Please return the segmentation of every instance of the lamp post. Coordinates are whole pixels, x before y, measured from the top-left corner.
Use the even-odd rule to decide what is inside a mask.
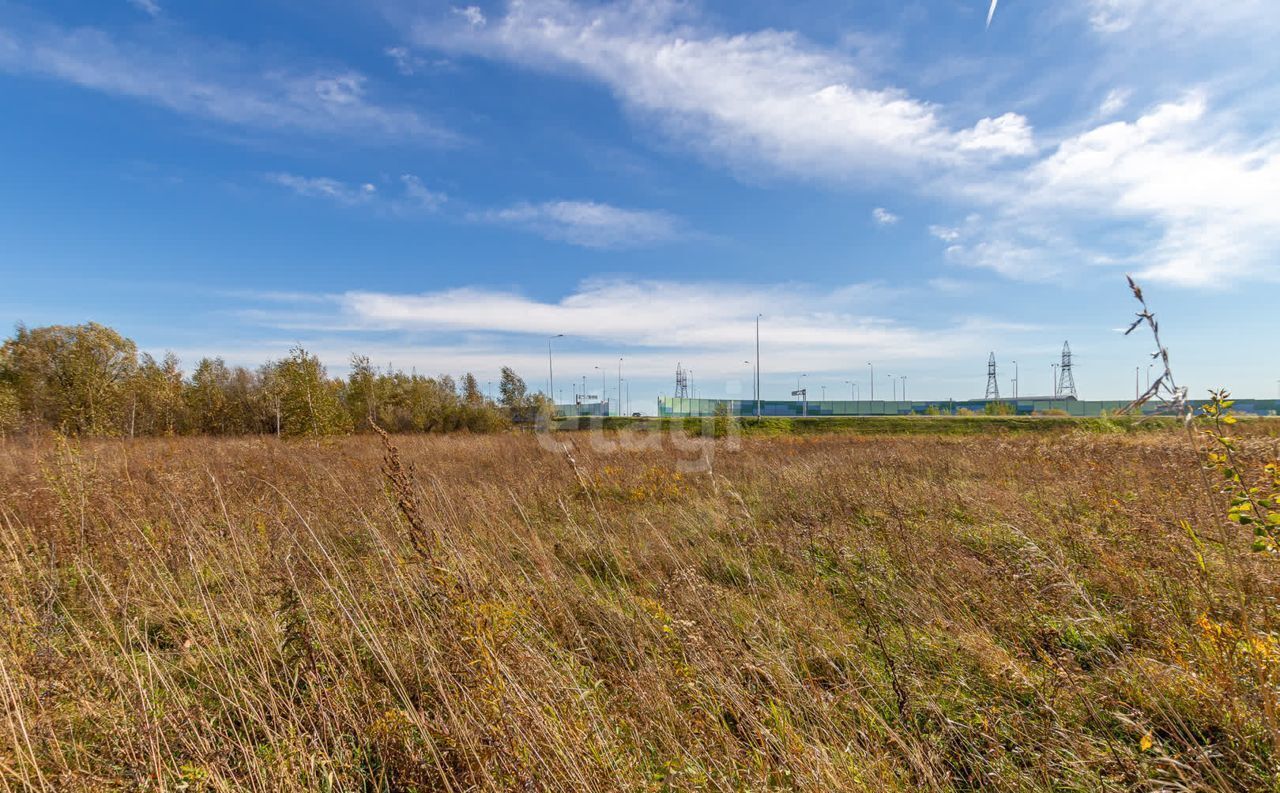
[[[607,401],[606,397],[607,393],[606,376],[606,367],[596,366],[594,368],[601,372],[602,384],[600,399],[603,412],[603,405]]]
[[[855,386],[857,385],[850,380],[847,380],[843,383],[851,386],[851,392],[850,390],[851,397],[851,401],[856,401],[854,393]]]
[[[620,406],[619,404],[620,410],[624,410],[622,388],[622,369],[623,359],[621,356],[618,360],[618,390],[617,390]]]
[[[1149,391],[1151,382],[1151,371],[1154,364],[1149,364],[1147,368],[1146,381],[1146,386]]]
[[[902,401],[907,401],[907,393],[906,388],[907,376],[901,376],[901,380],[902,384],[901,393]]]
[[[897,400],[897,382],[894,375],[888,373],[887,377],[891,382],[893,401],[896,402]]]
[[[555,389],[554,386],[554,376],[552,354],[552,341],[558,338],[562,338],[565,334],[557,334],[548,339],[548,354],[549,382],[548,395],[553,401],[553,414],[554,412]]]
[[[872,363],[868,362],[867,364],[870,368],[871,373],[870,384],[870,393],[869,397],[870,401],[874,401],[874,367]]]
[[[1015,375],[1013,381],[1013,396],[1016,401],[1018,397],[1018,363],[1016,360],[1012,362],[1015,368]]]
[[[1140,398],[1140,390],[1139,381],[1140,367],[1135,366],[1135,401]]]
[[[1051,364],[1052,372],[1052,395],[1055,400],[1058,396],[1058,384],[1057,373],[1058,363]]]
[[[757,314],[756,321],[756,347],[755,370],[755,387],[756,417],[759,421],[761,415],[760,373],[760,347],[759,334],[760,320],[763,314]]]

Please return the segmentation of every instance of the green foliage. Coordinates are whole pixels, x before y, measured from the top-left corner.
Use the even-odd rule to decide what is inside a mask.
[[[339,399],[340,385],[328,379],[324,368],[319,359],[300,347],[294,347],[288,357],[274,364],[274,375],[279,384],[281,435],[299,437],[320,437],[345,433],[351,430],[350,418]]]
[[[13,338],[6,340],[0,351],[0,378],[13,389],[21,411],[46,424],[71,434],[118,435],[126,428],[126,407],[129,383],[137,368],[136,345],[112,329],[93,323],[74,326],[52,326],[30,329],[19,325]]]
[[[540,393],[530,394],[523,379],[509,367],[502,367],[499,387],[500,403],[512,422],[529,423],[542,419],[550,419],[554,413],[554,404],[550,398]]]
[[[204,358],[198,364],[183,394],[189,420],[187,427],[189,431],[202,434],[241,434],[260,430],[264,424],[259,392],[260,386],[257,376],[242,367],[229,368],[221,358]]]
[[[717,404],[713,419],[713,436],[717,438],[723,438],[729,435],[731,430],[735,428],[737,423],[731,414],[727,403],[722,402]]]
[[[1211,402],[1203,408],[1204,420],[1209,426],[1202,432],[1210,442],[1211,448],[1206,457],[1208,466],[1219,478],[1218,490],[1227,501],[1226,519],[1231,523],[1249,529],[1253,535],[1251,547],[1255,553],[1280,554],[1280,461],[1272,459],[1258,464],[1241,450],[1238,440],[1230,434],[1230,429],[1238,422],[1231,409],[1234,404],[1226,390],[1211,391]]]
[[[1015,407],[1011,402],[997,401],[991,401],[986,403],[984,410],[984,414],[988,416],[1008,416],[1015,415],[1016,411]]]
[[[500,399],[500,404],[514,417],[524,412],[528,406],[528,400],[527,387],[524,380],[509,367],[502,367],[499,387]]]
[[[201,359],[187,380],[175,355],[168,353],[159,361],[149,354],[138,354],[133,342],[104,326],[92,324],[70,327],[19,328],[0,348],[0,434],[13,432],[22,421],[51,427],[72,435],[162,436],[183,434],[226,435],[258,433],[316,437],[372,429],[374,423],[390,431],[446,432],[460,430],[491,432],[508,427],[510,411],[501,410],[483,395],[473,374],[464,376],[460,388],[448,374],[432,378],[414,374],[377,372],[367,357],[354,355],[347,381],[329,380],[320,361],[300,348],[254,372],[216,358]],[[521,416],[550,410],[541,395],[529,396],[520,378],[508,369],[507,390]]]
[[[376,421],[380,426],[379,405],[382,388],[378,374],[367,356],[353,355],[351,361],[351,370],[348,376],[345,394],[345,402],[352,424],[357,431],[369,430]]]
[[[134,377],[130,384],[130,402],[129,435],[172,435],[186,430],[189,411],[185,398],[183,376],[177,356],[168,352],[159,363],[149,354],[143,354]]]

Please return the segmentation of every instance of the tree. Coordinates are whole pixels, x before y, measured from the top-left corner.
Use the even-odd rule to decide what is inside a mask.
[[[130,412],[128,430],[128,435],[172,435],[185,429],[187,413],[185,409],[183,375],[178,358],[169,351],[159,363],[149,354],[143,354],[129,387]]]
[[[4,382],[0,382],[0,439],[18,429],[21,418],[17,396],[13,387]]]
[[[478,381],[472,373],[466,373],[462,379],[463,402],[470,406],[477,406],[481,405],[485,402],[485,398],[478,385]]]
[[[22,411],[70,434],[118,434],[127,429],[125,407],[130,381],[137,368],[137,350],[135,344],[110,328],[94,323],[74,326],[51,326],[29,329],[19,325],[14,337],[6,341],[0,351],[4,380],[13,388]]]
[[[318,357],[309,354],[302,347],[294,347],[287,358],[276,363],[274,375],[278,381],[279,405],[282,435],[289,436],[318,437],[343,433],[350,430],[351,422],[339,399],[339,385],[328,380],[325,370]]]
[[[345,391],[345,402],[354,427],[358,431],[370,429],[373,424],[382,424],[379,412],[379,392],[382,381],[367,356],[353,355],[351,361],[351,368]]]
[[[501,372],[499,390],[501,404],[513,420],[526,420],[529,407],[529,401],[527,387],[524,380],[509,367],[503,366]]]
[[[232,374],[221,357],[200,359],[185,393],[185,399],[192,418],[191,430],[201,434],[228,434],[232,428],[232,412],[229,397]]]

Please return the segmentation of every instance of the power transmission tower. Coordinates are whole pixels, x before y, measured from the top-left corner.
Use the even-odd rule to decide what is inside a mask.
[[[987,383],[985,400],[996,400],[1000,399],[997,371],[997,366],[994,351],[990,355],[987,370]]]
[[[686,370],[678,363],[676,371],[675,390],[674,396],[677,398],[688,398],[688,378]]]
[[[1058,377],[1057,389],[1057,396],[1061,398],[1078,398],[1076,387],[1072,371],[1072,355],[1068,342],[1064,343]]]

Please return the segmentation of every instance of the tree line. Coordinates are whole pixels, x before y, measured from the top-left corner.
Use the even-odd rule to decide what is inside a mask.
[[[120,437],[179,435],[275,434],[286,437],[316,437],[366,431],[375,425],[392,432],[497,431],[554,409],[544,394],[530,394],[524,382],[510,367],[503,367],[498,401],[484,395],[474,375],[430,377],[376,369],[366,356],[353,356],[347,379],[330,377],[318,357],[298,346],[285,357],[253,369],[228,365],[221,357],[202,358],[188,375],[171,352],[158,360],[109,326],[90,324],[28,328],[20,324],[0,348],[0,435],[44,427],[70,435]]]

